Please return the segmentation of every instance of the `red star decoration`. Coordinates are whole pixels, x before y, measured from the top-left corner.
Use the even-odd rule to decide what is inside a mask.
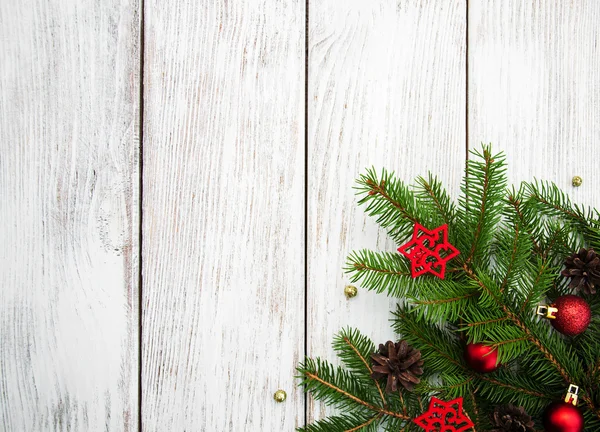
[[[430,273],[444,280],[446,263],[460,253],[455,247],[448,242],[448,228],[446,224],[434,229],[430,231],[421,225],[417,223],[414,228],[412,239],[407,243],[402,246],[397,250],[411,261],[411,269],[412,277],[415,278],[426,273]]]
[[[429,406],[428,411],[412,421],[422,428],[427,432],[462,432],[472,428],[474,424],[469,417],[464,414],[463,409],[463,398],[461,397],[455,399],[448,402],[432,397]]]

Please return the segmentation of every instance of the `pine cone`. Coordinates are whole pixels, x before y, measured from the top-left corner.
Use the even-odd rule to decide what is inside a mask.
[[[497,406],[491,416],[491,423],[494,428],[489,432],[534,432],[534,422],[530,416],[525,411],[523,407],[517,407],[511,404],[506,404],[508,405]]]
[[[565,268],[561,273],[561,275],[568,278],[572,278],[569,287],[578,289],[582,291],[586,294],[596,294],[595,286],[600,284],[600,258],[593,249],[589,249],[581,248],[579,253],[575,253],[564,260]]]
[[[423,374],[421,355],[420,351],[409,346],[406,341],[402,340],[396,343],[389,341],[384,345],[379,344],[379,353],[370,355],[373,361],[373,369],[372,378],[377,379],[387,377],[386,393],[391,393],[400,390],[399,384],[409,391],[413,390],[415,386],[421,381],[417,376]]]

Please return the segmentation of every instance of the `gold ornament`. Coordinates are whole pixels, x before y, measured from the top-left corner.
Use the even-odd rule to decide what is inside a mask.
[[[556,314],[559,310],[555,307],[544,305],[538,305],[536,309],[536,314],[545,318],[550,319],[556,319]]]
[[[280,403],[285,401],[287,397],[287,395],[285,391],[280,389],[275,392],[273,397],[276,402]]]
[[[578,399],[578,395],[579,387],[573,384],[570,384],[568,390],[567,394],[564,400],[566,403],[570,403],[575,406],[577,406]]]
[[[357,289],[355,286],[351,285],[347,285],[346,287],[345,285],[344,292],[345,296],[349,299],[355,297],[357,294]]]
[[[574,187],[578,187],[581,186],[582,182],[582,178],[579,176],[574,176],[572,179],[572,184]]]

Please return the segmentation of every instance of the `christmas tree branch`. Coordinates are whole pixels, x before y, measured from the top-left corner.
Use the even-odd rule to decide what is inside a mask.
[[[385,186],[385,180],[383,180],[378,184],[370,179],[366,179],[366,184],[372,189],[368,194],[372,196],[379,195],[385,200],[392,206],[397,209],[402,216],[406,219],[410,221],[414,224],[420,222],[415,216],[408,211],[406,207],[399,202],[393,199],[387,192]]]
[[[369,169],[366,174],[361,175],[357,181],[357,194],[362,197],[358,200],[359,205],[366,205],[366,213],[371,216],[376,217],[379,224],[388,231],[388,233],[395,241],[400,242],[411,232],[415,223],[423,223],[430,218],[424,207],[418,205],[415,195],[407,186],[384,169],[379,177],[373,169]]]
[[[523,208],[523,202],[520,193],[518,197],[513,193],[509,193],[507,201],[515,213],[517,220],[529,237],[533,246],[532,251],[533,255],[545,261],[551,261],[556,258],[561,259],[573,249],[573,245],[570,245],[565,242],[565,238],[568,234],[566,227],[554,224],[548,225],[547,221],[544,221],[540,212],[530,206],[527,210]],[[559,244],[561,249],[553,250]],[[526,216],[525,211],[532,214]],[[544,230],[549,232],[546,236]],[[550,256],[553,251],[555,256]],[[538,226],[538,231],[535,230]]]
[[[477,377],[482,380],[488,382],[497,386],[509,389],[517,393],[524,393],[539,398],[550,399],[548,395],[543,393],[537,392],[521,387],[517,387],[513,385],[508,384],[490,377],[483,374],[477,374]]]
[[[467,161],[466,174],[461,187],[462,193],[459,199],[461,212],[459,212],[458,237],[459,241],[457,245],[460,250],[469,251],[460,260],[470,266],[473,262],[477,265],[487,264],[489,257],[489,247],[493,243],[494,231],[502,216],[502,212],[506,180],[504,159],[502,154],[492,155],[490,146],[483,146],[482,153],[472,151],[473,155],[477,156],[481,161],[471,159]]]
[[[516,214],[518,218],[519,223],[527,227],[529,227],[525,220],[525,218],[521,208],[521,199],[516,198],[514,194],[509,194],[508,198],[508,202],[512,207]],[[531,229],[525,228],[527,234],[529,235],[532,242],[535,254],[543,257],[543,252],[540,246],[535,234]]]
[[[465,263],[464,267],[465,273],[473,280],[477,283],[479,287],[495,300],[504,313],[527,337],[530,343],[534,344],[538,349],[555,368],[563,378],[565,382],[569,383],[573,382],[570,376],[560,363],[556,359],[553,355],[535,335],[530,330],[521,320],[518,316],[511,311],[502,300],[497,297],[495,293],[486,286],[469,267]]]
[[[375,291],[379,293],[386,292],[389,296],[401,298],[414,293],[418,287],[436,284],[433,281],[424,279],[416,281],[412,279],[410,270],[400,254],[387,252],[378,253],[367,250],[361,250],[359,251],[354,251],[348,256],[346,266],[344,270],[351,275],[350,280],[354,283],[359,282],[363,288]]]
[[[395,313],[399,322],[407,320],[410,324],[410,328],[406,328],[410,331],[410,336],[417,337],[420,343],[426,346],[457,367],[468,376],[464,383],[467,383],[475,379],[485,381],[501,387],[507,388],[512,390],[516,393],[524,393],[533,396],[548,398],[547,396],[541,393],[537,393],[524,387],[519,387],[491,378],[487,375],[478,373],[461,362],[455,359],[444,351],[439,343],[429,340],[420,329],[420,324],[411,322],[411,317],[408,317],[401,309]],[[463,383],[458,383],[453,385],[445,385],[442,389],[448,390],[454,387],[460,387]]]
[[[489,290],[465,264],[464,268],[466,273],[474,280],[475,280],[482,289],[487,291],[492,297],[496,299],[499,305],[508,318],[526,335],[529,342],[536,346],[540,353],[551,363],[561,376],[566,383],[573,383],[577,381],[573,378],[557,360],[554,356],[547,348],[530,330],[521,320],[518,316],[508,309],[509,308]],[[585,395],[581,397],[581,398],[595,415],[600,419],[600,410],[595,405],[592,399]]]
[[[509,317],[505,316],[499,318],[491,319],[469,323],[465,326],[470,327],[475,327],[488,324],[497,323],[509,320]]]
[[[433,175],[417,178],[415,185],[406,185],[385,170],[378,175],[372,168],[357,180],[358,200],[399,245],[413,235],[416,223],[431,228],[448,225],[448,239],[427,238],[422,247],[431,248],[430,263],[445,257],[443,248],[448,242],[462,252],[445,270],[446,279],[429,276],[412,278],[413,271],[421,269],[423,254],[408,261],[395,252],[355,251],[348,256],[346,270],[352,282],[358,282],[364,288],[406,299],[395,314],[394,329],[424,363],[419,369],[420,381],[411,392],[403,391],[386,394],[381,383],[372,376],[388,375],[388,379],[401,379],[404,366],[383,356],[384,350],[375,358],[381,365],[381,371],[370,362],[377,350],[370,339],[351,329],[342,330],[332,345],[345,366],[336,368],[331,363],[309,359],[298,368],[306,390],[318,399],[341,410],[343,415],[328,417],[302,429],[306,432],[348,432],[384,430],[390,432],[415,430],[411,420],[426,410],[421,399],[437,395],[443,399],[463,398],[463,409],[479,430],[498,430],[520,416],[528,430],[534,430],[532,418],[539,427],[542,412],[549,402],[564,396],[565,383],[580,386],[579,398],[586,430],[600,430],[600,318],[600,296],[592,296],[596,261],[572,266],[569,274],[583,279],[587,289],[581,296],[589,303],[592,319],[584,334],[570,338],[562,338],[532,312],[533,305],[571,293],[568,280],[559,275],[565,258],[582,248],[600,249],[600,214],[595,210],[572,204],[569,197],[551,183],[523,183],[517,191],[506,188],[506,165],[502,154],[492,154],[490,146],[484,145],[480,152],[472,152],[476,157],[468,161],[457,205]],[[483,357],[465,351],[465,345],[483,343],[498,354],[492,373],[479,373],[471,360]],[[514,413],[501,405],[509,402],[520,408]]]
[[[554,183],[548,182],[537,182],[525,184],[529,192],[529,198],[542,205],[545,210],[552,216],[561,216],[571,220],[584,226],[588,226],[588,222],[591,218],[591,213],[581,211],[577,205],[573,208],[570,200]]]
[[[405,420],[411,420],[411,418],[402,414],[391,411],[371,404],[357,397],[327,381],[318,376],[318,374],[309,372],[305,372],[305,376],[310,380],[318,381],[320,384],[329,388],[349,399],[367,408],[380,414],[389,416],[394,417]]]
[[[362,424],[355,427],[344,432],[354,432],[366,427],[375,421],[381,418],[383,415],[382,413],[378,413],[372,417]]]
[[[351,342],[348,337],[342,337],[343,341],[351,348],[360,359],[363,363],[370,376],[373,372],[370,366],[367,361],[357,348]],[[383,405],[386,406],[387,402],[380,385],[376,379],[372,378],[376,386],[382,401]]]
[[[470,396],[473,408],[473,411],[476,417],[477,422],[474,422],[474,424],[478,424],[479,422],[479,410],[477,406],[477,404],[474,392],[470,392]],[[473,427],[473,432],[476,432],[476,430],[474,426]],[[466,417],[469,417],[468,414],[464,413],[468,416]]]
[[[594,415],[600,419],[600,409],[598,409],[595,405],[594,401],[588,396],[584,394],[581,398],[586,404],[590,410]]]
[[[547,259],[556,246],[562,247],[559,254],[561,259],[571,251],[575,248],[565,242],[565,238],[568,234],[565,227],[559,227],[559,228],[551,230],[551,233],[545,246],[545,250],[542,256],[543,259]]]
[[[470,298],[475,297],[479,294],[476,292],[471,293],[460,296],[450,298],[430,300],[415,300],[412,302],[416,305],[437,305],[455,302]]]
[[[525,299],[520,308],[520,313],[523,313],[527,308],[529,304],[534,296],[536,292],[535,288],[542,278],[542,277],[549,267],[549,263],[547,259],[545,259],[540,267],[532,285]]]
[[[496,348],[497,348],[503,345],[510,344],[522,341],[526,341],[530,339],[529,338],[525,336],[523,337],[516,338],[509,340],[503,340],[499,342],[496,342],[490,345],[491,347]]]
[[[483,153],[485,164],[485,170],[484,168],[485,175],[483,181],[482,196],[477,223],[471,248],[465,261],[466,265],[470,263],[474,255],[479,238],[482,232],[485,216],[486,207],[490,184],[490,168],[493,161],[490,152],[484,149]]]
[[[507,286],[511,275],[515,267],[517,260],[519,248],[519,238],[521,233],[520,230],[520,224],[515,224],[514,229],[514,236],[512,242],[511,253],[508,259],[508,267],[504,273],[504,277],[501,284],[500,289],[500,293],[503,293]]]
[[[427,180],[422,177],[417,178],[417,185],[420,186],[417,190],[419,193],[418,197],[421,201],[421,202],[430,204],[435,208],[441,219],[440,223],[444,223],[451,227],[453,223],[455,215],[455,209],[450,198],[437,179],[430,174],[429,175]]]

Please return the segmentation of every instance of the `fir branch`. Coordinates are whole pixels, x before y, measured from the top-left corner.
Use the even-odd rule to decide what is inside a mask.
[[[381,418],[383,414],[380,413],[375,415],[363,423],[351,429],[349,429],[345,432],[354,432],[367,427],[375,421],[380,419]]]
[[[581,398],[588,407],[593,414],[599,419],[600,419],[600,409],[597,408],[593,400],[587,395],[582,395]]]
[[[457,343],[448,343],[449,335],[445,335],[443,331],[431,324],[415,319],[407,308],[399,306],[395,314],[394,328],[396,332],[402,333],[405,340],[410,341],[411,345],[421,350],[424,354],[426,370],[433,370],[440,374],[444,382],[444,386],[436,387],[425,384],[422,391],[446,391],[453,397],[468,394],[470,384],[474,385],[480,380],[514,392],[514,396],[519,395],[522,399],[526,395],[533,397],[537,397],[542,394],[533,390],[538,383],[529,383],[526,378],[513,376],[503,372],[497,373],[493,376],[477,373],[466,365],[462,359],[462,352]]]
[[[491,307],[478,307],[473,307],[469,312],[465,314],[457,330],[465,333],[469,342],[487,342],[501,340],[502,336],[508,339],[523,336],[507,317],[495,305]]]
[[[417,185],[415,188],[420,205],[429,206],[434,210],[438,217],[436,218],[435,225],[447,224],[450,228],[450,236],[454,233],[453,228],[456,210],[448,194],[443,188],[440,181],[429,172],[428,178],[418,177],[416,181]]]
[[[372,167],[357,180],[357,193],[360,197],[358,204],[367,206],[365,211],[369,215],[377,218],[377,223],[387,230],[389,235],[398,243],[408,237],[415,223],[425,224],[429,217],[418,204],[413,192],[402,182],[395,178],[393,174],[383,170],[380,177]]]
[[[495,404],[508,402],[525,407],[529,411],[533,414],[543,409],[551,401],[560,396],[562,388],[554,386],[550,387],[546,386],[543,392],[538,391],[540,384],[535,380],[521,374],[517,374],[506,370],[497,372],[493,375],[485,374],[480,375],[480,381],[489,385],[480,385],[478,389],[481,397]]]
[[[490,146],[483,145],[482,153],[475,151],[471,153],[484,161],[468,160],[464,183],[461,187],[462,194],[459,200],[462,212],[458,213],[462,217],[460,229],[460,238],[466,241],[460,245],[470,251],[465,255],[463,262],[470,266],[471,262],[475,260],[477,264],[487,263],[487,257],[494,230],[500,219],[503,206],[501,204],[504,197],[504,190],[506,186],[506,179],[504,158],[502,154],[492,155]]]
[[[382,400],[383,406],[387,406],[387,401],[385,397],[378,381],[371,376],[373,371],[367,359],[370,355],[376,351],[375,346],[370,339],[363,335],[356,329],[347,328],[342,330],[334,339],[333,347],[337,354],[349,369],[365,375],[365,379],[371,380],[375,385]]]
[[[560,345],[552,342],[546,332],[536,330],[537,324],[532,321],[526,323],[505,304],[489,290],[487,286],[465,265],[465,272],[474,280],[478,283],[482,290],[488,291],[492,298],[495,298],[503,312],[512,322],[516,326],[524,333],[530,343],[536,347],[545,360],[549,362],[559,374],[566,383],[579,382],[576,378],[582,376],[582,369],[578,359]],[[566,361],[562,362],[558,361],[555,354],[559,354]],[[551,346],[560,350],[553,353],[548,347]],[[569,370],[564,366],[568,365]]]
[[[417,178],[415,187],[406,185],[384,170],[379,175],[372,169],[358,179],[359,201],[397,243],[404,242],[417,222],[429,228],[446,223],[450,227],[451,243],[463,252],[455,261],[459,266],[448,270],[445,281],[431,277],[411,278],[410,264],[395,252],[376,253],[364,250],[349,254],[346,270],[353,281],[368,289],[407,299],[413,305],[399,307],[395,315],[394,327],[413,348],[421,350],[424,361],[424,373],[414,392],[384,395],[380,383],[372,379],[370,356],[375,350],[374,344],[356,330],[346,329],[335,338],[334,348],[350,372],[323,362],[308,360],[299,367],[306,389],[318,399],[342,409],[345,414],[319,421],[303,430],[307,432],[375,432],[379,426],[390,432],[416,430],[410,418],[424,410],[420,395],[441,394],[443,398],[452,395],[465,397],[465,409],[481,431],[491,428],[490,420],[479,416],[494,404],[510,402],[523,406],[536,417],[550,400],[557,400],[564,392],[565,382],[581,386],[580,399],[586,421],[586,430],[600,430],[600,358],[598,354],[600,347],[600,300],[589,298],[594,318],[585,334],[567,339],[550,330],[549,323],[532,315],[530,309],[545,297],[571,292],[565,279],[557,275],[565,257],[583,246],[600,248],[600,214],[595,210],[572,204],[569,197],[550,182],[523,183],[519,190],[506,190],[506,173],[503,155],[492,155],[490,146],[483,146],[482,152],[472,152],[478,159],[468,161],[458,206],[454,205],[439,181],[431,175]],[[479,374],[467,366],[463,357],[464,341],[483,342],[497,349],[502,366],[490,374]]]
[[[436,299],[430,300],[414,300],[415,305],[437,305],[455,302],[477,296],[478,292],[471,292],[473,293],[465,294],[460,296],[449,298]]]
[[[546,290],[544,289],[547,285],[552,276],[551,276],[556,269],[555,267],[550,267],[548,259],[542,261],[538,261],[537,266],[538,270],[532,284],[530,286],[529,290],[525,294],[525,298],[521,305],[519,312],[522,313],[526,311],[530,303],[538,303],[543,296]]]
[[[512,208],[520,226],[524,226],[525,231],[529,235],[533,245],[534,252],[535,254],[544,258],[544,252],[541,247],[539,243],[538,236],[531,225],[526,219],[523,211],[521,207],[522,202],[521,197],[521,190],[517,195],[514,190],[508,194],[507,202]]]
[[[529,194],[528,205],[540,213],[548,217],[560,219],[575,230],[591,247],[600,247],[600,221],[598,218],[599,214],[597,210],[585,207],[572,203],[569,197],[552,182],[535,181],[531,183],[524,183],[525,188],[527,189]]]
[[[342,396],[352,401],[380,414],[398,418],[406,420],[410,420],[410,418],[402,414],[390,411],[384,408],[379,407],[368,402],[354,395],[331,383],[322,378],[316,373],[308,372],[303,373],[307,379],[318,382],[319,384],[328,388],[332,390]]]
[[[467,324],[467,327],[475,327],[484,325],[493,324],[505,321],[510,319],[506,316],[501,317],[489,319],[481,321],[473,322]]]
[[[495,246],[494,250],[495,262],[492,274],[499,284],[499,294],[502,295],[506,290],[515,291],[519,291],[522,287],[522,275],[527,274],[531,272],[531,256],[532,242],[523,229],[522,224],[517,215],[509,208],[505,210],[505,215],[508,220],[506,224],[497,228],[495,236]]]
[[[474,374],[469,374],[471,375],[457,376],[457,377],[445,375],[443,378],[442,383],[436,384],[427,383],[422,386],[421,389],[423,393],[432,394],[443,394],[445,398],[452,399],[463,396],[466,394],[471,393],[471,390],[476,382],[476,378]]]
[[[563,218],[581,226],[599,226],[600,222],[593,217],[598,214],[596,211],[572,204],[570,198],[553,183],[535,180],[533,183],[524,183],[531,200],[540,204],[539,208],[541,212],[550,216]]]
[[[314,359],[306,358],[304,362],[299,365],[297,369],[300,374],[299,378],[303,378],[301,384],[318,400],[322,400],[327,403],[346,410],[353,410],[368,405],[375,405],[378,397],[374,386],[367,386],[363,381],[359,380],[347,371],[339,367],[336,369],[329,363],[318,358]]]
[[[486,375],[482,374],[478,378],[482,380],[503,388],[509,389],[515,393],[523,393],[537,398],[541,398],[550,400],[551,398],[546,394],[532,390],[522,387],[518,387],[498,380]]]
[[[492,290],[477,277],[473,271],[468,268],[466,264],[464,266],[465,273],[477,283],[483,291],[496,301],[504,313],[528,338],[531,343],[535,345],[538,349],[555,368],[566,382],[573,382],[570,375],[554,356],[531,331],[522,321],[517,315],[512,312]]]
[[[403,297],[407,295],[413,285],[410,271],[405,260],[403,260],[400,254],[387,252],[382,253],[378,253],[367,250],[354,251],[348,256],[345,271],[350,274],[351,282],[356,283],[360,283],[362,287],[381,293],[387,291],[388,295],[396,297]]]
[[[476,422],[473,422],[472,418],[471,421],[476,425],[480,423],[479,420],[480,418],[479,413],[479,409],[478,409],[476,400],[474,392],[470,392],[470,397],[475,417]],[[473,428],[473,432],[477,432],[474,426]]]
[[[318,420],[311,424],[297,429],[298,432],[346,432],[360,429],[354,429],[359,426],[366,432],[369,430],[376,432],[377,428],[376,427],[378,422],[381,418],[381,414],[378,414],[367,416],[362,413],[359,414],[350,412],[339,416],[331,416],[324,419]]]
[[[397,334],[402,334],[404,339],[411,345],[421,350],[424,359],[426,359],[426,369],[433,370],[447,374],[454,374],[459,373],[465,368],[460,351],[458,339],[430,323],[419,320],[417,316],[405,306],[399,305],[395,313],[394,328]]]
[[[420,287],[419,298],[413,297],[408,297],[414,306],[414,312],[421,318],[427,316],[428,320],[433,321],[448,321],[453,322],[459,319],[461,315],[477,305],[477,299],[480,293],[476,290],[473,290],[467,285],[444,280],[439,282],[435,287],[430,287],[426,285]]]

